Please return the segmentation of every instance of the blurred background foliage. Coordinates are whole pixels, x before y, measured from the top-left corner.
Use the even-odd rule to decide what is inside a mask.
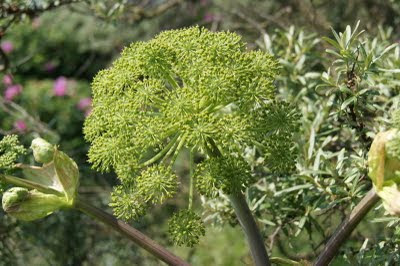
[[[286,0],[282,1],[242,0],[225,1],[219,0],[180,1],[176,0],[44,0],[28,1],[5,0],[0,2],[0,62],[2,66],[0,90],[0,136],[16,132],[27,147],[33,138],[40,135],[55,143],[78,162],[82,175],[80,193],[95,205],[107,209],[111,188],[117,182],[113,175],[102,175],[91,170],[86,157],[88,145],[82,138],[82,125],[85,117],[90,111],[90,82],[97,71],[106,68],[129,43],[150,38],[162,30],[185,27],[198,24],[213,30],[228,30],[238,32],[247,41],[249,49],[261,49],[274,55],[282,65],[276,84],[280,99],[298,108],[301,117],[296,146],[298,151],[296,169],[293,173],[272,174],[254,147],[249,147],[246,156],[259,180],[248,189],[246,196],[265,237],[265,242],[273,257],[282,257],[298,261],[314,259],[331,233],[345,216],[371,187],[367,174],[366,156],[370,143],[377,132],[390,128],[391,114],[399,105],[400,50],[398,44],[400,36],[400,0],[373,0]],[[107,228],[76,212],[61,212],[34,223],[17,222],[0,211],[0,265],[26,265],[27,260],[32,265],[160,265],[158,261]],[[165,223],[171,212],[186,205],[183,198],[170,199],[165,206],[156,208],[133,225],[186,259],[194,265],[252,265],[244,239],[228,201],[223,196],[217,201],[199,197],[196,201],[197,207],[203,209],[203,218],[207,225],[206,236],[193,248],[174,248],[166,236],[167,228]],[[384,215],[383,208],[378,205],[355,231],[332,265],[398,265],[400,261],[400,220]],[[176,169],[182,174],[188,174],[188,162],[180,160]],[[336,39],[330,27],[343,34]],[[183,193],[188,191],[187,184],[182,184]],[[362,21],[356,31],[357,21]]]

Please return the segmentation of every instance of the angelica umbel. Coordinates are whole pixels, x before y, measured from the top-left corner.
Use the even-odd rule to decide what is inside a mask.
[[[273,170],[291,168],[294,164],[291,140],[297,117],[290,106],[278,103],[275,98],[274,80],[279,68],[277,61],[269,54],[259,51],[248,51],[240,36],[231,32],[212,32],[199,26],[184,29],[165,31],[148,42],[137,42],[126,48],[110,68],[99,72],[92,83],[93,97],[93,111],[85,121],[84,134],[90,143],[89,160],[99,171],[115,171],[121,183],[113,192],[111,205],[116,216],[126,219],[139,218],[153,204],[162,203],[176,194],[180,178],[174,173],[173,166],[179,154],[185,150],[192,155],[201,154],[205,159],[195,172],[196,165],[191,158],[190,190],[193,191],[195,179],[198,179],[198,191],[207,196],[218,195],[212,191],[220,189],[229,195],[243,227],[256,226],[248,210],[244,218],[238,209],[246,205],[241,194],[249,184],[255,181],[250,169],[242,155],[246,147],[255,145],[266,157]],[[176,226],[180,216],[183,224],[199,224],[198,216],[183,209],[182,215],[174,215],[172,234],[179,234],[179,244],[193,245],[205,231],[197,226],[196,233],[176,231],[186,226]],[[189,208],[191,212],[193,193],[189,193]],[[275,151],[285,149],[286,155],[281,152],[277,157]],[[251,226],[242,220],[252,220]],[[256,236],[255,242],[261,242],[260,237]],[[252,237],[248,235],[250,243]]]

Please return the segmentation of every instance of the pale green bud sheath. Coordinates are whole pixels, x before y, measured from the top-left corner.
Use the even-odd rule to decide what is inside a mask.
[[[393,185],[384,186],[381,191],[378,192],[378,195],[382,198],[383,202],[383,205],[386,211],[391,215],[395,215],[400,216],[400,193],[399,186],[395,184],[391,184]]]
[[[383,200],[383,204],[387,212],[392,215],[400,215],[400,192],[399,188],[400,182],[400,156],[398,148],[400,141],[400,132],[396,129],[392,129],[387,131],[379,133],[375,138],[371,146],[369,153],[368,164],[369,162],[369,175],[376,191],[379,196]]]
[[[31,147],[32,148],[34,157],[37,162],[46,164],[52,161],[54,156],[54,152],[55,150],[53,145],[49,143],[45,140],[41,138],[35,138],[32,142]]]
[[[47,194],[40,192],[36,190],[28,190],[27,188],[15,187],[5,192],[3,196],[2,203],[3,209],[11,216],[23,221],[31,221],[35,220],[40,219],[49,215],[55,211],[66,205],[65,198],[57,196],[53,194]]]

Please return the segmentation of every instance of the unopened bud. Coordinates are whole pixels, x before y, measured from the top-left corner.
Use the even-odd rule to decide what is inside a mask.
[[[15,187],[10,189],[3,194],[2,205],[5,212],[14,217],[20,220],[26,221],[30,221],[42,218],[52,213],[57,210],[66,205],[65,198],[57,196],[53,194],[47,194],[40,192],[36,190],[29,190],[26,188],[19,187]]]
[[[41,138],[35,138],[32,142],[31,146],[35,160],[40,163],[48,163],[52,161],[54,156],[54,152],[55,150],[53,145],[49,143],[45,140]]]

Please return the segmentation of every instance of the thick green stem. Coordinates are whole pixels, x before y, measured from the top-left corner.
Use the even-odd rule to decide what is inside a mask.
[[[156,257],[163,261],[169,265],[189,266],[190,264],[173,254],[134,228],[120,220],[98,208],[93,206],[82,200],[77,199],[75,203],[75,208],[109,226],[134,242],[138,245],[146,250]]]
[[[247,239],[252,257],[254,262],[256,266],[269,266],[270,264],[268,256],[263,239],[252,214],[244,197],[242,193],[228,195],[236,215],[245,234]],[[211,146],[208,152],[210,157],[221,157],[223,156],[216,144],[212,139],[209,139],[209,143]]]
[[[269,259],[266,251],[264,242],[259,230],[244,197],[242,194],[230,194],[229,198],[236,214],[244,232],[247,238],[249,244],[252,257],[256,266],[265,266],[270,265]]]
[[[315,262],[313,266],[323,266],[328,265],[336,255],[342,245],[350,236],[353,231],[366,215],[374,205],[378,202],[380,198],[376,193],[374,189],[371,189],[365,196],[351,212],[349,216],[341,223],[337,229],[330,238],[324,249]]]

